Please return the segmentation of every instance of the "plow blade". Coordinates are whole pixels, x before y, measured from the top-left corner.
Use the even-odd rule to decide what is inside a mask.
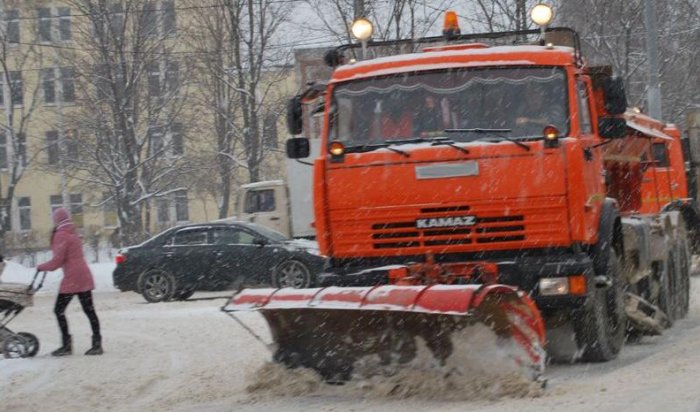
[[[436,359],[443,365],[453,351],[452,335],[473,324],[483,323],[497,335],[499,342],[515,344],[514,360],[534,378],[539,377],[544,370],[544,325],[535,304],[527,296],[511,287],[502,285],[451,285],[405,286],[384,285],[372,287],[333,287],[310,289],[246,289],[234,295],[222,309],[227,312],[258,311],[265,317],[275,344],[274,360],[291,368],[302,367],[315,369],[326,381],[349,381],[355,361],[367,355],[378,355],[382,363],[406,363],[416,356],[416,338],[420,337]]]

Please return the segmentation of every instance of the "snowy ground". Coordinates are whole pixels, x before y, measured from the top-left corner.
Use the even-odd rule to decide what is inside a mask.
[[[81,355],[89,346],[89,326],[76,301],[69,307],[68,316],[75,343],[73,356],[53,359],[48,353],[59,345],[58,332],[52,310],[57,275],[50,278],[44,293],[36,297],[35,303],[11,324],[15,330],[32,332],[39,337],[42,347],[36,359],[0,360],[0,411],[71,410],[237,411],[241,410],[412,411],[436,410],[445,411],[539,411],[543,410],[604,411],[630,410],[639,411],[700,411],[700,277],[693,278],[692,308],[688,318],[679,322],[663,336],[643,339],[641,343],[627,345],[618,360],[604,364],[553,365],[548,370],[549,386],[540,396],[516,399],[508,398],[456,402],[418,399],[399,399],[364,396],[346,387],[324,387],[300,396],[279,396],[264,392],[248,393],[245,388],[255,380],[251,377],[269,357],[265,348],[219,309],[226,299],[228,293],[198,293],[189,301],[147,305],[138,294],[115,292],[109,282],[110,264],[94,266],[98,286],[95,301],[103,327],[106,354],[100,357],[88,357]],[[33,272],[11,264],[3,276],[4,281],[29,281]],[[254,313],[242,317],[267,340],[264,322]]]

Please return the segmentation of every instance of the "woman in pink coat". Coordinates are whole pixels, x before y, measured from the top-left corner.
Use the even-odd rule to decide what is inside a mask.
[[[99,355],[103,354],[99,321],[95,311],[92,299],[92,291],[94,287],[93,277],[85,260],[81,241],[77,233],[67,210],[63,208],[57,208],[53,214],[53,221],[55,226],[52,235],[51,244],[53,256],[51,260],[41,264],[37,267],[37,271],[51,271],[63,268],[63,277],[54,309],[62,335],[63,346],[51,353],[55,356],[72,355],[72,341],[64,311],[74,296],[77,295],[82,307],[90,322],[93,334],[92,339],[92,347],[84,354],[89,355]]]

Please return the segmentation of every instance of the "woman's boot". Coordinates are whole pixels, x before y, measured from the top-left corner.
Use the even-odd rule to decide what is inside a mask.
[[[85,355],[102,355],[103,351],[101,343],[101,336],[99,335],[93,335],[92,340],[92,346],[86,353],[85,351]]]
[[[64,335],[62,339],[63,339],[63,345],[59,348],[56,350],[52,352],[52,356],[62,356],[71,355],[72,353],[72,339],[70,335]]]

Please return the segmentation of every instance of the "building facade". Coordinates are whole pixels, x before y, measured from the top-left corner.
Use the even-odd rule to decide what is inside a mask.
[[[96,35],[96,19],[76,1],[17,1],[2,1],[1,17],[0,108],[5,113],[0,122],[0,189],[5,202],[11,202],[9,221],[10,230],[5,233],[5,247],[8,251],[37,250],[48,247],[52,227],[51,212],[61,206],[69,208],[76,224],[87,240],[115,246],[120,220],[109,184],[99,184],[100,171],[90,169],[98,156],[90,142],[96,130],[86,128],[86,113],[91,114],[103,96],[100,67],[93,65],[87,70],[92,55],[100,55],[99,44],[83,40]],[[143,135],[142,159],[161,158],[149,173],[154,174],[175,163],[186,165],[172,177],[169,186],[151,190],[153,195],[144,200],[141,215],[147,231],[153,234],[173,225],[217,219],[219,198],[201,182],[213,171],[197,169],[210,161],[206,154],[216,152],[210,137],[215,127],[208,122],[208,115],[198,108],[198,98],[203,92],[196,80],[200,53],[190,52],[184,37],[188,35],[192,13],[204,12],[179,1],[140,1],[138,9],[132,10],[150,31],[146,36],[156,36],[162,39],[163,58],[146,63],[145,78],[141,83],[147,104],[143,109],[150,116],[154,110],[169,111],[167,122],[150,121],[138,131]],[[104,22],[109,28],[123,25],[129,12],[124,2],[114,1]],[[277,178],[279,155],[272,155],[268,162],[272,165],[265,178]],[[235,197],[237,185],[247,182],[242,171],[238,170],[231,196]],[[279,95],[289,94],[292,89],[292,82],[284,82]],[[136,60],[141,56],[135,51],[126,58]],[[271,141],[279,140],[276,129]]]

